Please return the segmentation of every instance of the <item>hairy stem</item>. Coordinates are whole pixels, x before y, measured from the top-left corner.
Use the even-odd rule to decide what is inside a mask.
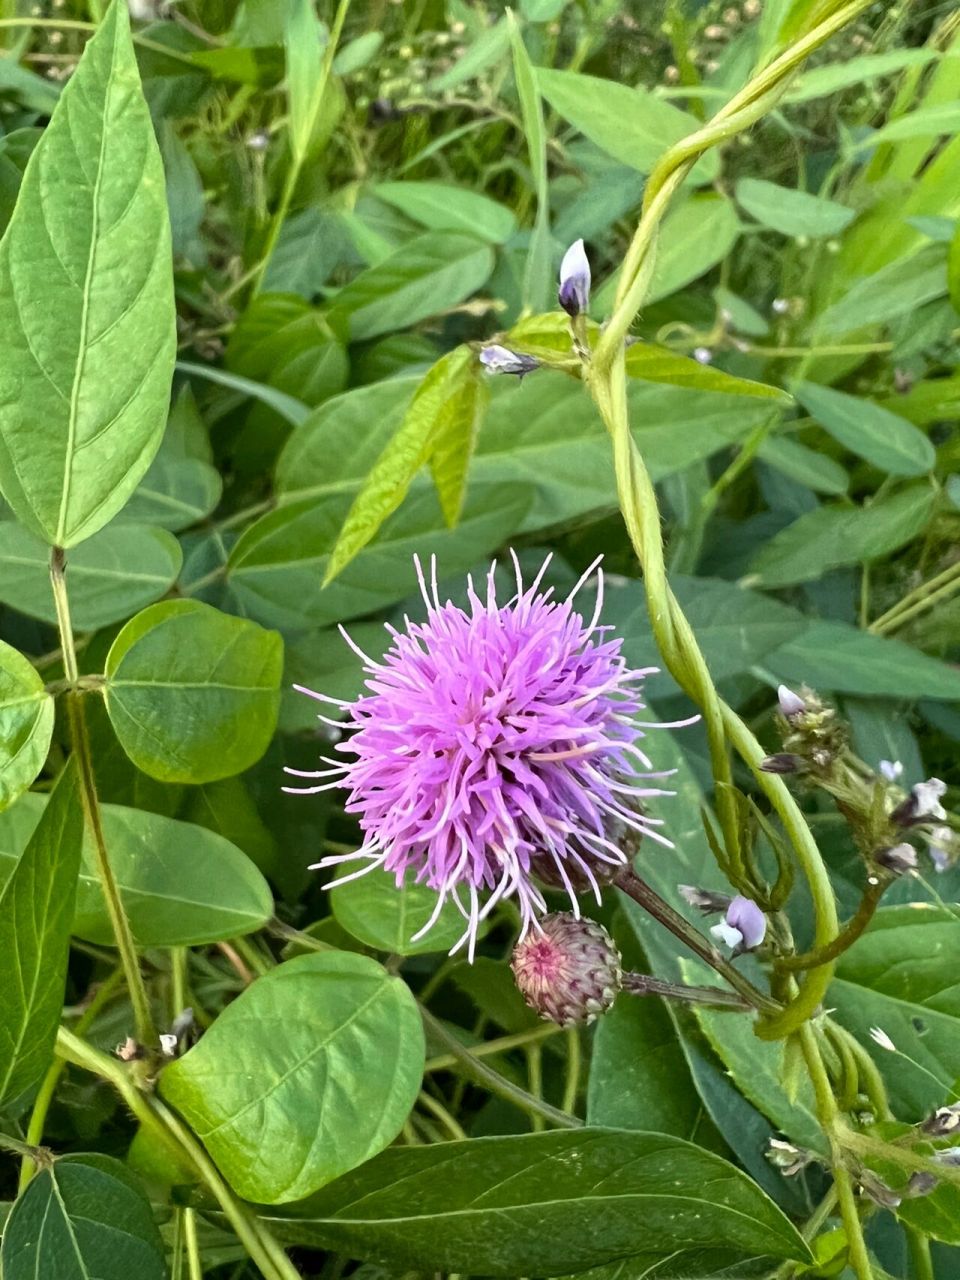
[[[755,1007],[742,996],[717,987],[684,985],[667,981],[648,975],[630,972],[623,975],[623,990],[633,995],[642,996],[653,995],[682,1002],[742,1011],[748,1011]]]
[[[72,687],[66,694],[67,712],[73,751],[77,759],[85,826],[92,839],[97,873],[125,976],[133,1009],[136,1037],[141,1044],[152,1049],[157,1043],[157,1034],[133,936],[109,858],[104,835],[83,702],[83,694],[76,688],[79,678],[66,583],[66,557],[63,548],[54,547],[51,553],[51,580],[66,677]]]

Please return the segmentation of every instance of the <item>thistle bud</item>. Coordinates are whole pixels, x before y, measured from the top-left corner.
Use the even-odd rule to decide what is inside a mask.
[[[579,239],[568,248],[562,260],[560,269],[558,298],[561,307],[573,318],[585,313],[589,305],[591,282],[591,273],[589,263],[585,252],[583,239]]]
[[[540,921],[541,931],[531,931],[514,949],[512,966],[517,986],[527,1004],[543,1018],[562,1026],[590,1023],[611,1007],[622,984],[622,967],[620,954],[607,931],[595,921],[575,918],[571,913],[552,913]]]
[[[498,344],[493,344],[483,348],[479,354],[480,362],[490,374],[503,373],[522,377],[540,367],[540,363],[535,357],[510,350]]]
[[[766,931],[766,917],[757,904],[745,897],[738,895],[731,900],[722,922],[711,927],[710,933],[728,945],[735,954],[755,949],[763,942]]]

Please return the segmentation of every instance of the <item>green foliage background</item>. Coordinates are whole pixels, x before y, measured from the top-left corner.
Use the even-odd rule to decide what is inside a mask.
[[[600,552],[610,579],[605,614],[638,667],[658,660],[636,557],[623,523],[609,435],[586,389],[567,318],[555,309],[556,268],[567,245],[585,239],[594,275],[586,348],[601,342],[651,170],[768,64],[846,8],[850,17],[749,129],[701,155],[671,202],[625,360],[632,436],[658,489],[670,581],[723,697],[775,752],[774,687],[808,685],[837,707],[864,787],[886,759],[904,766],[880,806],[931,775],[956,788],[960,717],[960,23],[948,7],[791,0],[469,3],[465,0],[184,0],[174,5],[97,0],[0,0],[0,1175],[3,1280],[30,1276],[410,1280],[416,1277],[864,1276],[818,1159],[789,1181],[764,1157],[771,1136],[832,1157],[796,1044],[758,1040],[747,1017],[623,996],[597,1028],[562,1032],[522,1005],[507,964],[517,925],[507,906],[494,913],[475,965],[444,954],[461,930],[454,911],[414,943],[434,895],[376,873],[326,894],[311,862],[354,847],[358,831],[332,795],[285,796],[282,767],[312,769],[332,739],[294,683],[349,700],[363,675],[338,626],[375,658],[388,644],[383,622],[422,615],[411,559],[436,554],[446,594],[512,547],[528,570],[554,552],[546,583],[567,590]],[[865,935],[842,955],[825,1003],[856,1044],[861,1081],[880,1066],[893,1113],[865,1119],[854,1181],[903,1185],[934,1148],[891,1165],[880,1148],[956,1097],[960,1070],[960,872],[921,867],[892,885]],[[711,845],[712,778],[702,729],[651,734],[656,766],[676,769],[677,796],[659,809],[676,850],[641,851],[642,874],[679,911],[678,883],[724,888]],[[928,1196],[859,1204],[874,1277],[948,1280],[960,1273],[960,1180],[953,1169]],[[611,893],[600,912],[631,968],[694,984],[710,979],[637,904]],[[811,789],[801,799],[845,920],[859,905],[866,870],[841,811]],[[522,379],[484,373],[477,354],[490,340],[535,357],[542,367]],[[666,673],[648,682],[653,719],[688,717],[691,703]],[[799,951],[811,946],[812,911],[799,884],[788,906]],[[196,1018],[169,1062],[158,1041],[188,1005]],[[879,1025],[902,1052],[890,1054],[869,1038]]]

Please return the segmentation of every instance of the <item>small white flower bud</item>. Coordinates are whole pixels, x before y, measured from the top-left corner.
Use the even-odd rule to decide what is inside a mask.
[[[498,344],[493,344],[483,348],[479,354],[480,362],[490,374],[508,374],[522,377],[540,367],[540,363],[536,358],[522,353],[514,352]]]
[[[709,365],[713,358],[713,353],[710,348],[703,346],[698,346],[692,351],[693,358],[702,365]]]
[[[778,686],[778,702],[780,713],[788,720],[803,713],[806,709],[806,702],[786,685],[782,684]]]
[[[586,254],[583,240],[579,239],[568,248],[562,260],[560,269],[558,299],[562,308],[572,317],[585,313],[589,305],[591,285],[591,270]]]

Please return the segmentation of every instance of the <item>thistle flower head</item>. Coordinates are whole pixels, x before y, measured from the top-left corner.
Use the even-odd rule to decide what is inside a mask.
[[[480,596],[468,578],[468,608],[440,601],[434,560],[429,588],[418,561],[417,571],[427,612],[426,622],[405,621],[404,631],[387,626],[393,642],[379,663],[357,650],[367,675],[365,694],[344,704],[349,732],[333,749],[347,759],[324,758],[325,769],[296,775],[321,780],[296,791],[347,790],[346,811],[357,816],[364,838],[359,850],[323,859],[319,866],[349,863],[346,880],[380,865],[395,874],[399,886],[407,873],[438,892],[436,912],[421,933],[428,931],[448,898],[457,905],[465,918],[465,932],[454,949],[467,942],[472,955],[479,923],[501,898],[515,898],[521,917],[521,938],[546,909],[536,872],[549,862],[578,915],[575,882],[585,881],[600,900],[598,868],[626,863],[622,830],[668,842],[656,830],[657,820],[640,812],[645,798],[669,794],[643,779],[661,778],[638,745],[644,727],[637,723],[642,679],[656,669],[631,669],[608,628],[598,625],[603,595],[599,572],[596,607],[589,621],[574,609],[574,596],[597,566],[593,564],[566,599],[552,599],[552,589],[539,590],[548,560],[530,586],[524,586],[515,556],[516,591],[504,605],[497,600],[493,566]]]
[[[543,918],[539,931],[529,934],[517,944],[512,959],[512,966],[517,985],[527,1004],[543,1018],[563,1026],[589,1023],[611,1007],[622,984],[622,970],[620,954],[607,931],[595,921],[575,918],[571,913],[554,913]]]

